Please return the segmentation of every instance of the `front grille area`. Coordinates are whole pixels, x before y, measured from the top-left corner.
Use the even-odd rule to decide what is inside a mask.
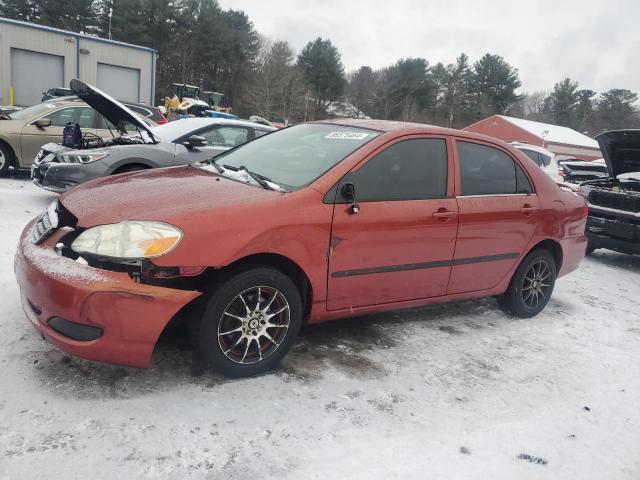
[[[77,224],[77,218],[70,213],[59,201],[55,201],[38,217],[32,228],[32,234],[34,243],[39,244],[47,238],[59,228],[68,227],[74,228]]]
[[[636,221],[623,219],[610,216],[598,216],[590,214],[587,219],[586,231],[593,234],[604,235],[611,237],[620,239],[636,241],[640,240],[640,222]]]
[[[57,227],[57,217],[51,213],[52,208],[48,208],[47,210],[40,215],[33,226],[32,232],[33,236],[33,239],[36,244],[40,243],[53,233]]]
[[[593,189],[589,194],[588,202],[593,205],[625,211],[632,212],[640,212],[640,195],[629,192],[620,193],[618,192],[605,191],[597,189]]]
[[[45,150],[41,149],[38,153],[35,160],[35,163],[38,164],[49,154]]]

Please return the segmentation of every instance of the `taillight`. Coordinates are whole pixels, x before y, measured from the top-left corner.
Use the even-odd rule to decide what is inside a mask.
[[[168,123],[168,119],[163,115],[161,113],[160,118],[155,122],[159,125],[165,124]]]
[[[587,205],[585,204],[582,209],[582,216],[583,218],[587,218],[588,216],[589,210]]]

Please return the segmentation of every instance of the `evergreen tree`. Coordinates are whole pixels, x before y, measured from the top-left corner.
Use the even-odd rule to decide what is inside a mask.
[[[310,89],[310,93],[315,101],[313,119],[332,101],[342,95],[346,82],[345,75],[340,53],[330,40],[324,40],[320,37],[307,44],[298,57],[298,65]]]
[[[97,13],[94,7],[93,0],[39,0],[39,23],[58,28],[75,32],[92,33],[96,31],[97,27]]]
[[[347,88],[348,97],[351,104],[355,105],[358,115],[362,112],[368,115],[373,114],[373,107],[375,99],[376,83],[376,77],[370,66],[361,66],[358,70],[350,75]]]
[[[576,113],[576,109],[579,101],[578,90],[578,83],[568,78],[566,78],[555,84],[554,88],[550,96],[552,117],[555,124],[572,128],[577,128]]]
[[[577,129],[581,132],[588,132],[590,128],[591,116],[592,118],[594,107],[594,102],[593,98],[596,94],[596,92],[588,89],[582,89],[577,91],[577,102],[575,110],[575,124]]]
[[[39,17],[38,4],[35,0],[0,0],[0,16],[11,19],[32,22],[37,21]]]
[[[474,106],[476,118],[481,119],[496,114],[507,114],[512,104],[518,101],[521,97],[515,92],[521,85],[517,69],[510,66],[500,55],[485,54],[480,60],[475,63],[472,79],[472,89],[474,100]]]
[[[467,55],[463,53],[456,59],[456,64],[447,66],[448,79],[445,97],[446,109],[446,126],[450,127],[454,126],[462,126],[468,119],[469,108],[471,100],[472,73],[468,63],[469,59]]]
[[[638,94],[625,89],[612,89],[601,94],[597,104],[597,111],[600,118],[601,126],[601,130],[613,130],[626,128],[630,128],[637,119],[633,117],[637,114],[637,109],[635,105],[638,100]]]

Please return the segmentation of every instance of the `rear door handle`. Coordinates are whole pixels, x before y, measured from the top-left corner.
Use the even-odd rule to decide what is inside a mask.
[[[538,211],[538,208],[534,206],[527,204],[526,204],[519,210],[526,215],[530,215]]]
[[[432,214],[433,218],[435,218],[441,221],[446,221],[451,218],[453,218],[457,216],[457,212],[453,211],[447,210],[444,208],[440,208],[440,209]]]

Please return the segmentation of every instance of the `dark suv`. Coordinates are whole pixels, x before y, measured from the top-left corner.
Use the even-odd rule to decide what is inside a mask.
[[[640,130],[620,130],[607,132],[596,137],[600,145],[607,167],[608,175],[603,178],[595,179],[582,183],[580,188],[588,200],[589,212],[587,224],[587,233],[589,240],[588,253],[600,247],[630,254],[640,254]]]

